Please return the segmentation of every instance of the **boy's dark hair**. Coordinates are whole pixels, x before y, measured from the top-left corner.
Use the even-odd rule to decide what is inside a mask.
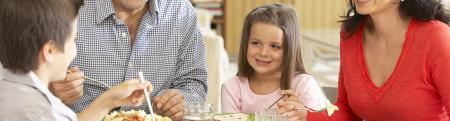
[[[250,32],[252,25],[256,23],[263,23],[278,26],[283,32],[283,41],[284,45],[283,56],[283,60],[281,66],[281,79],[280,88],[284,90],[289,89],[291,85],[291,81],[297,74],[306,73],[303,63],[301,55],[300,40],[301,40],[299,19],[294,8],[288,5],[275,3],[261,6],[253,10],[246,16],[243,28],[239,55],[238,66],[238,76],[250,77],[254,75],[254,71],[249,64],[247,60],[247,55]]]
[[[0,0],[0,61],[4,68],[16,73],[26,73],[38,68],[38,57],[39,51],[48,40],[53,40],[59,50],[63,51],[65,42],[69,36],[72,29],[72,24],[75,20],[78,14],[78,10],[83,5],[83,0]]]
[[[450,14],[448,10],[447,11],[443,5],[442,6],[441,0],[403,0],[405,1],[399,3],[399,7],[400,15],[402,16],[411,17],[416,19],[420,21],[424,21],[437,20],[442,22],[448,25],[450,24]],[[349,38],[355,34],[362,22],[366,19],[368,15],[362,15],[360,14],[356,11],[356,7],[352,0],[349,0],[350,6],[345,16],[343,16],[344,20],[340,21],[343,23],[343,31],[347,33],[342,37],[344,38]]]

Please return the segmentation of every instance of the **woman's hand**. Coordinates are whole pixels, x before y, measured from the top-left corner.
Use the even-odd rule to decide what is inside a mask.
[[[143,90],[148,87],[148,93],[152,92],[153,88],[150,82],[146,81],[144,82],[146,83],[140,83],[139,80],[128,80],[110,89],[103,94],[111,101],[111,106],[113,106],[112,108],[121,106],[126,105],[128,105],[136,107],[142,104],[143,101],[145,97]]]
[[[288,121],[306,121],[306,114],[307,114],[306,110],[296,110],[299,109],[303,109],[304,107],[304,105],[300,102],[299,97],[294,91],[290,90],[283,90],[282,89],[281,94],[284,95],[283,100],[282,100],[278,103],[277,104],[279,108],[278,108],[277,112],[280,114],[286,114],[288,117]]]
[[[144,95],[143,89],[148,88],[148,89],[150,93],[153,89],[151,83],[147,81],[144,83],[140,83],[139,80],[128,80],[110,89],[98,97],[83,111],[78,114],[77,113],[78,120],[83,121],[98,121],[102,119],[110,110],[116,107],[126,105],[136,106],[136,107],[142,104],[142,100],[145,98]]]

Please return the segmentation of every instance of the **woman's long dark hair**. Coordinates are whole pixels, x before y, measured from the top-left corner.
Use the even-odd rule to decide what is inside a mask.
[[[449,11],[445,9],[443,5],[441,4],[441,0],[405,0],[401,2],[400,3],[399,10],[401,16],[405,16],[414,18],[420,21],[424,21],[437,20],[447,24],[448,26],[450,23],[450,15]],[[364,15],[358,14],[357,10],[356,12],[356,7],[352,0],[349,0],[350,6],[349,10],[348,11],[345,16],[343,16],[344,20],[339,21],[343,23],[343,30],[346,34],[343,38],[348,38],[355,34],[355,33],[358,29],[358,27],[368,15]]]

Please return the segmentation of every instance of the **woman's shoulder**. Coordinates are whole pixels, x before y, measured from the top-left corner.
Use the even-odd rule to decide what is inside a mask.
[[[360,26],[353,34],[350,34],[351,32],[346,31],[343,29],[340,30],[340,36],[341,44],[344,43],[356,42],[356,39],[358,39],[358,35],[360,34],[362,30]]]
[[[416,22],[417,24],[417,28],[418,26],[419,30],[425,28],[434,29],[443,30],[447,30],[449,29],[449,25],[437,20],[423,21],[417,20],[413,20],[418,22]],[[435,30],[433,31],[438,31],[436,30]]]
[[[421,40],[423,40],[419,42],[424,43],[420,45],[422,46],[426,46],[426,48],[430,48],[430,50],[435,50],[443,46],[448,46],[450,38],[450,29],[449,25],[437,20],[432,20],[430,21],[419,21],[417,22],[414,34],[414,38]]]
[[[417,21],[416,19],[415,35],[417,36],[421,36],[429,39],[434,38],[439,38],[444,36],[448,36],[450,33],[450,29],[449,25],[437,20],[423,21]]]
[[[349,32],[348,32],[343,29],[341,29],[340,34],[340,48],[341,54],[343,54],[354,55],[357,49],[359,49],[359,48],[358,44],[362,41],[361,38],[362,40],[361,34],[362,30],[361,28],[363,27],[359,27],[352,35],[349,35]]]

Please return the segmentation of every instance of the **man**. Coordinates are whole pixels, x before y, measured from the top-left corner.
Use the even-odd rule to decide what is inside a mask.
[[[198,26],[194,9],[187,0],[134,0],[130,1],[126,0],[87,0],[80,10],[77,41],[78,53],[72,65],[79,68],[68,69],[73,73],[69,73],[66,79],[52,84],[51,86],[53,93],[62,99],[64,103],[70,106],[74,111],[79,112],[83,110],[100,94],[107,89],[107,87],[89,80],[84,80],[84,85],[81,70],[87,76],[101,81],[109,85],[116,85],[127,79],[137,78],[139,70],[144,72],[146,80],[150,80],[155,90],[151,93],[153,106],[157,113],[164,116],[168,116],[174,120],[182,119],[184,107],[184,102],[199,102],[204,101],[207,90],[205,52],[204,46],[201,39],[201,34]],[[139,107],[147,111],[147,103]],[[131,107],[121,107],[122,110],[127,110]]]

